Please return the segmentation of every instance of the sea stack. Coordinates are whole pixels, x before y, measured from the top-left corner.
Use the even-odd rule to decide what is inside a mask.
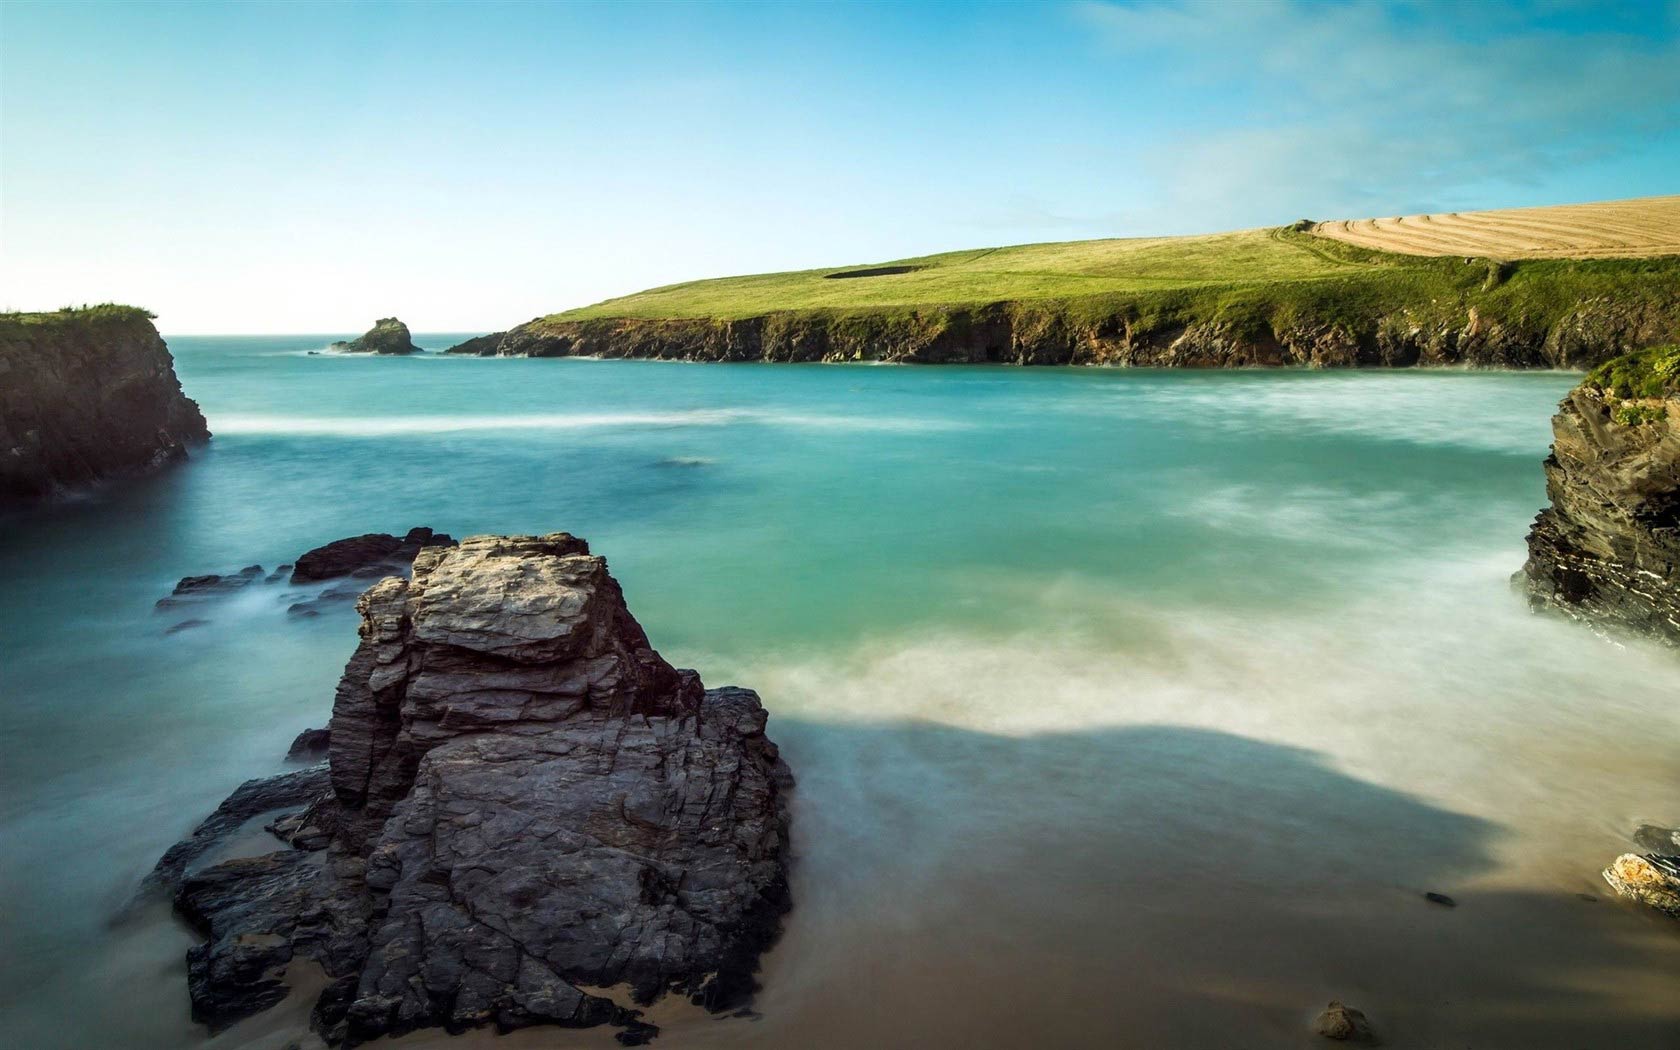
[[[413,343],[409,329],[403,322],[394,317],[377,319],[373,328],[355,340],[333,342],[329,348],[336,353],[367,353],[383,355],[406,355],[421,352],[420,348]]]
[[[0,505],[35,503],[112,478],[142,474],[185,458],[189,447],[211,436],[197,404],[183,394],[168,348],[145,311],[133,307],[106,305],[44,313],[0,314]]]
[[[543,536],[479,536],[418,551],[411,579],[385,578],[359,599],[361,641],[339,684],[330,725],[327,791],[271,826],[291,847],[160,880],[175,888],[176,909],[208,939],[188,954],[194,1016],[216,1028],[272,1006],[286,995],[285,968],[297,958],[317,961],[331,981],[316,1003],[311,1023],[329,1043],[348,1045],[425,1028],[618,1025],[621,1042],[642,1042],[656,1031],[637,1009],[670,992],[714,1011],[739,1007],[751,996],[759,954],[775,939],[786,908],[790,774],[765,732],[766,714],[756,694],[740,688],[705,689],[697,672],[674,669],[653,650],[604,563],[581,539],[559,533]]]
[[[1553,420],[1554,446],[1544,466],[1551,505],[1539,515],[1528,537],[1529,556],[1524,568],[1528,596],[1536,608],[1557,610],[1600,627],[1646,635],[1680,646],[1680,346],[1629,354],[1598,367],[1564,400]]]

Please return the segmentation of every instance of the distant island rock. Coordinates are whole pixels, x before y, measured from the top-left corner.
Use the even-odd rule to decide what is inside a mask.
[[[289,965],[311,959],[327,972],[310,1023],[329,1043],[348,1046],[431,1027],[619,1026],[621,1043],[641,1043],[657,1032],[639,1009],[672,992],[714,1012],[743,1006],[755,989],[759,954],[776,938],[787,907],[791,776],[765,731],[767,716],[755,692],[737,687],[705,689],[697,672],[675,669],[653,650],[604,563],[576,536],[479,536],[418,550],[411,579],[385,578],[359,599],[361,641],[339,684],[326,737],[328,763],[246,784],[158,865],[150,884],[173,892],[176,909],[206,940],[187,953],[193,1017],[217,1029],[273,1006],[286,996]],[[253,817],[284,807],[293,811],[267,825],[290,848],[192,867]]]
[[[1538,609],[1555,610],[1597,626],[1631,631],[1680,646],[1680,347],[1666,347],[1623,356],[1595,369],[1562,403],[1553,420],[1554,446],[1544,466],[1551,506],[1539,514],[1527,539],[1529,555],[1523,572],[1530,601]]]
[[[424,352],[412,342],[410,331],[404,323],[395,317],[377,319],[373,328],[355,340],[334,342],[329,346],[332,351],[342,353],[366,353],[384,355],[405,355]]]
[[[45,313],[0,313],[0,504],[29,505],[113,478],[142,474],[186,458],[189,448],[211,437],[198,405],[183,394],[168,348],[145,311],[133,307],[104,305]]]

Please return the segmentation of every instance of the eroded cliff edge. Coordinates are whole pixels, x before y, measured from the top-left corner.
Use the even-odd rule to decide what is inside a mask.
[[[361,640],[336,691],[327,767],[246,785],[225,805],[311,798],[306,808],[272,825],[292,848],[184,872],[179,849],[161,863],[155,880],[175,887],[176,907],[207,939],[188,955],[194,1016],[218,1028],[284,999],[288,967],[305,960],[320,964],[330,981],[314,1007],[312,1023],[330,1042],[347,1045],[424,1028],[620,1025],[622,1042],[641,1041],[656,1032],[635,1007],[674,992],[713,1010],[737,1007],[752,993],[759,954],[774,940],[786,908],[790,775],[765,731],[766,712],[750,689],[705,689],[696,672],[674,669],[652,649],[603,561],[580,539],[561,533],[544,536],[480,536],[419,550],[411,579],[386,578],[360,598]],[[187,853],[206,849],[199,833]]]
[[[1505,262],[1483,259],[1403,259],[1358,253],[1362,266],[1328,279],[1193,285],[1082,297],[1002,299],[988,302],[767,310],[734,316],[727,296],[706,299],[707,308],[727,311],[713,315],[658,314],[667,299],[682,310],[681,287],[663,298],[659,289],[567,313],[538,318],[509,330],[465,341],[448,352],[484,356],[639,358],[708,361],[963,363],[1172,367],[1390,367],[1589,368],[1622,354],[1671,340],[1680,322],[1680,259]],[[895,281],[889,266],[878,276],[850,277],[845,281]]]
[[[1524,577],[1531,602],[1538,608],[1557,610],[1597,626],[1649,635],[1680,646],[1680,348],[1668,346],[1626,356],[1600,366],[1563,401],[1553,420],[1554,445],[1545,465],[1550,506],[1539,515],[1529,535]]]
[[[131,307],[100,306],[54,312],[0,315],[0,504],[28,504],[111,478],[142,473],[185,457],[188,447],[211,436],[197,404],[183,394],[168,348],[145,312]]]

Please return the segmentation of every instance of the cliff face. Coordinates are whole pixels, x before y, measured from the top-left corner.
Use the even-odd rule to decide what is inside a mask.
[[[332,981],[316,1004],[313,1024],[329,1042],[351,1044],[425,1028],[622,1025],[621,1042],[639,1042],[657,1031],[633,1007],[674,991],[713,1011],[739,1006],[752,994],[759,953],[774,939],[785,910],[789,774],[765,731],[767,713],[750,689],[705,689],[696,672],[674,669],[652,649],[604,564],[580,539],[562,533],[539,537],[480,536],[418,552],[412,579],[386,578],[361,597],[361,641],[337,689],[325,782],[294,774],[248,784],[160,864],[153,883],[176,887],[176,908],[208,938],[188,954],[194,1016],[218,1028],[281,1001],[287,965],[302,958],[320,963]],[[296,804],[310,789],[318,793],[306,809],[271,825],[293,848],[188,872],[188,863],[260,808]]]
[[[1537,608],[1555,609],[1594,624],[1652,635],[1673,644],[1680,644],[1680,348],[1634,354],[1602,366],[1565,399],[1553,421],[1555,442],[1545,466],[1550,506],[1539,515],[1528,538],[1529,556],[1524,568],[1530,600]]]
[[[331,343],[331,350],[346,353],[368,353],[386,355],[405,355],[420,352],[420,348],[413,344],[410,329],[396,317],[377,319],[374,327],[355,340]]]
[[[50,313],[0,315],[0,503],[29,503],[110,478],[144,472],[186,457],[188,446],[211,436],[197,404],[183,395],[168,349],[145,312],[118,306]]]
[[[1516,316],[1495,320],[1477,308],[1406,307],[1350,318],[1329,307],[1321,316],[1296,310],[1274,317],[1261,312],[1205,321],[1192,314],[1134,315],[1124,310],[1104,314],[1056,304],[998,303],[978,307],[853,313],[813,311],[778,313],[732,320],[606,318],[570,321],[543,319],[461,343],[448,352],[489,356],[641,358],[716,361],[964,363],[1181,367],[1301,366],[1324,367],[1387,366],[1586,367],[1669,338],[1680,323],[1680,302],[1620,301],[1607,298],[1582,301],[1560,318],[1548,321]]]

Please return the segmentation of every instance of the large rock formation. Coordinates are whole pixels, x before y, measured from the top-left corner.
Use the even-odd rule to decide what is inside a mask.
[[[654,1032],[634,1007],[673,991],[713,1010],[737,1006],[752,992],[758,955],[774,938],[787,905],[788,772],[765,733],[766,714],[754,692],[738,688],[704,689],[696,672],[673,669],[650,646],[602,560],[564,533],[540,537],[482,536],[419,551],[412,579],[386,578],[360,599],[362,640],[339,685],[330,728],[330,791],[274,826],[295,848],[226,862],[175,878],[177,907],[208,939],[188,955],[194,1015],[216,1027],[272,1005],[285,995],[284,969],[299,958],[320,962],[331,981],[315,1007],[313,1023],[330,1042],[349,1044],[428,1027],[621,1024],[623,1041],[640,1041]],[[206,848],[202,832],[166,858],[165,881]],[[264,792],[248,784],[234,813]]]
[[[1539,515],[1528,537],[1529,556],[1524,568],[1529,599],[1538,608],[1555,609],[1600,626],[1637,632],[1680,645],[1680,349],[1670,348],[1629,355],[1598,368],[1564,400],[1553,420],[1554,446],[1545,466],[1550,507]]]
[[[368,353],[386,355],[406,355],[422,351],[412,341],[410,331],[406,325],[395,317],[378,319],[373,328],[354,340],[333,342],[329,348],[335,352],[350,353]]]
[[[111,478],[143,473],[186,457],[188,447],[211,436],[197,404],[183,395],[170,353],[146,312],[129,307],[103,306],[50,313],[0,315],[0,504],[34,502]]]

